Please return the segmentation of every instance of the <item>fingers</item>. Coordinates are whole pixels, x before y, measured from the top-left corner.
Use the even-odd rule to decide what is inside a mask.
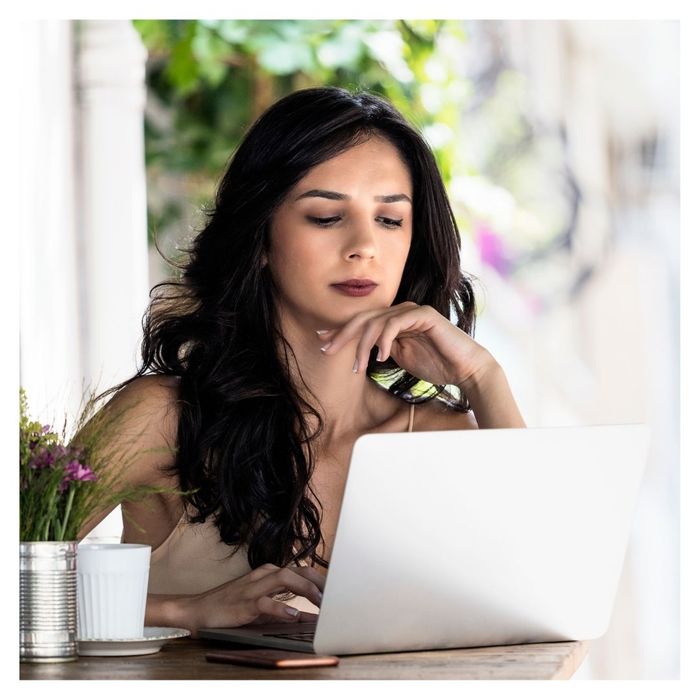
[[[256,599],[264,596],[268,596],[287,591],[303,596],[316,605],[320,606],[321,598],[322,582],[313,574],[299,574],[302,570],[309,567],[284,567],[271,571],[258,580],[254,580],[250,585],[249,593],[251,597]]]
[[[253,622],[248,624],[266,624],[273,623],[288,622],[292,624],[298,622],[314,622],[319,618],[319,614],[305,611],[299,611],[300,614],[296,617],[290,615],[287,612],[271,614],[267,613],[259,613],[257,617],[253,618]]]
[[[353,338],[359,337],[364,350],[361,355],[359,348],[357,353],[358,367],[352,370],[358,372],[367,365],[363,360],[363,354],[368,358],[369,353],[386,322],[390,318],[404,314],[412,309],[421,308],[415,302],[407,301],[387,309],[371,310],[359,313],[343,327],[339,330],[319,335],[322,345],[321,350],[328,355],[334,354]]]
[[[253,570],[247,575],[249,580],[256,581],[261,579],[267,576],[271,573],[280,569],[280,567],[271,563],[267,563],[260,566]]]
[[[275,621],[290,622],[296,622],[300,621],[301,615],[301,611],[280,601],[275,601],[268,597],[262,596],[256,602],[258,611],[260,615],[264,615],[271,616]],[[267,622],[267,619],[258,617],[255,622],[255,624]]]
[[[304,611],[300,611],[299,622],[313,622],[317,620],[320,614]]]
[[[317,586],[321,593],[323,593],[325,586],[326,576],[316,569],[308,566],[302,567],[290,567],[298,574],[307,578]]]
[[[377,356],[377,361],[384,361],[390,356],[393,341],[401,334],[414,328],[422,316],[422,307],[414,307],[389,316],[385,316],[369,321],[359,341],[356,352],[356,368],[352,370],[362,374],[367,370],[372,349],[376,344],[379,348]]]
[[[318,614],[299,610],[281,601],[275,601],[269,596],[287,589],[305,597],[320,606],[321,600],[319,596],[325,585],[325,576],[311,567],[288,566],[289,573],[283,574],[282,568],[272,564],[265,564],[250,573],[260,572],[255,580],[259,581],[263,579],[269,582],[270,575],[279,572],[278,579],[282,577],[285,581],[281,586],[277,586],[269,593],[258,598],[256,603],[260,616],[255,622],[261,624],[269,621],[294,622],[313,622],[318,618]],[[304,592],[300,592],[295,580],[295,576],[307,579],[311,586],[303,584]]]
[[[321,593],[325,586],[326,576],[317,569],[309,566],[298,566],[289,564],[287,568],[308,579],[316,585]],[[255,569],[248,574],[249,581],[257,581],[267,576],[272,572],[280,570],[282,568],[269,562]]]
[[[405,325],[408,320],[405,316],[394,316],[386,321],[379,329],[368,329],[357,348],[358,368],[359,372],[364,373],[368,365],[371,351],[374,346],[378,346],[377,361],[385,361],[391,354],[391,350],[393,342],[402,330],[405,330]]]

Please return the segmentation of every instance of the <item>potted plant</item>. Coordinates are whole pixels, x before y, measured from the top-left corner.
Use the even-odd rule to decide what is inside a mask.
[[[76,560],[79,530],[95,515],[115,507],[125,500],[137,500],[154,493],[182,493],[175,490],[161,487],[130,487],[123,484],[118,470],[106,469],[107,464],[119,464],[127,468],[137,453],[133,450],[116,453],[111,440],[126,409],[117,413],[99,412],[93,393],[85,402],[72,437],[67,439],[66,423],[60,436],[49,426],[30,418],[25,391],[20,387],[20,660],[46,662],[69,661],[77,659],[77,571]]]

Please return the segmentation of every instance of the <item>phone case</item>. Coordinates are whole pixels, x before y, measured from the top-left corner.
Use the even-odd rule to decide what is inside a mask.
[[[241,650],[231,651],[227,650],[207,652],[205,656],[207,661],[270,668],[296,668],[326,666],[337,666],[340,658],[336,656],[321,656],[308,653],[273,649],[255,649],[253,650]]]

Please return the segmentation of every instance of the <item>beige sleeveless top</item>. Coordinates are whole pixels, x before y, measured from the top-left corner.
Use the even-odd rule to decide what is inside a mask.
[[[156,594],[190,594],[202,592],[243,576],[251,571],[247,558],[247,549],[244,544],[230,557],[232,548],[221,541],[218,529],[210,518],[203,523],[193,524],[187,523],[184,511],[182,517],[163,543],[152,551],[150,565],[148,592]],[[317,612],[319,608],[306,599],[298,596],[289,600],[288,604],[303,610]],[[415,406],[410,404],[408,432],[412,432]]]

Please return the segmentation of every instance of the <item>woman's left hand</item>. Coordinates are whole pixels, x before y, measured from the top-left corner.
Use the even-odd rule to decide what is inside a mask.
[[[446,385],[457,385],[475,376],[495,361],[490,353],[431,306],[408,301],[389,308],[377,309],[360,312],[342,327],[319,335],[321,342],[329,345],[324,351],[326,355],[333,355],[353,339],[359,339],[356,352],[356,364],[353,370],[363,374],[367,367],[371,351],[375,344],[379,347],[378,360],[384,360],[391,356],[400,367],[414,376],[433,384]]]

